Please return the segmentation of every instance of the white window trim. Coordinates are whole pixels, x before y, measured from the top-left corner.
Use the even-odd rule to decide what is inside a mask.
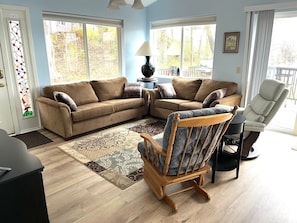
[[[179,26],[189,26],[200,25],[211,24],[215,24],[216,22],[216,16],[207,16],[209,17],[204,17],[186,18],[180,18],[176,19],[162,20],[151,22],[151,29],[156,29],[172,27]]]
[[[123,27],[123,20],[108,19],[96,17],[88,16],[77,15],[71,14],[65,14],[53,12],[45,11],[43,13],[43,19],[54,20],[60,21],[60,20],[72,22],[90,23],[104,25],[113,26],[121,28]]]

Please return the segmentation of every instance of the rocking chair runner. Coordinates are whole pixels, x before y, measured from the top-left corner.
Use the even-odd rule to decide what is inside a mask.
[[[211,108],[195,110],[175,112],[169,115],[164,130],[163,138],[154,139],[149,135],[141,132],[141,136],[145,141],[138,144],[138,149],[144,162],[144,179],[159,200],[164,199],[175,213],[177,210],[177,206],[169,196],[192,189],[196,189],[200,193],[209,201],[210,197],[206,191],[202,188],[205,174],[212,170],[208,162],[219,143],[223,135],[227,129],[237,109],[237,105],[231,112],[225,108]],[[175,184],[189,181],[189,187],[177,190],[167,195],[166,187]]]

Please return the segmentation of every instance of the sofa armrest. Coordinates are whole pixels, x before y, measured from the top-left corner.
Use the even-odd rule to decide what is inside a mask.
[[[148,89],[144,88],[142,90],[142,97],[144,98],[145,104],[147,111],[148,111],[150,100],[150,95]]]
[[[210,107],[213,107],[217,105],[217,104],[221,104],[226,105],[233,106],[237,105],[240,106],[241,102],[242,95],[240,94],[232,94],[234,95],[227,96],[223,98],[216,100],[211,103]]]
[[[70,108],[66,104],[58,102],[46,97],[41,96],[36,98],[39,110],[41,121],[42,126],[47,129],[65,138],[70,138],[72,135],[72,121],[71,112]]]
[[[155,102],[156,100],[161,98],[161,96],[159,90],[156,88],[152,89],[148,89],[149,94],[150,98],[149,105],[150,114],[154,114],[155,104]]]
[[[160,99],[161,97],[159,90],[156,88],[152,89],[148,89],[148,90],[150,97],[151,102],[153,102],[157,99]]]

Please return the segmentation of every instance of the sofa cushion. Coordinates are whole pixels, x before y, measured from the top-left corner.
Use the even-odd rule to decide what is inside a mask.
[[[235,93],[237,89],[237,83],[233,82],[222,81],[218,81],[209,79],[203,79],[200,87],[195,96],[194,100],[201,102],[205,101],[204,100],[212,91],[223,88],[227,88],[227,90],[225,96],[227,96],[231,95]]]
[[[213,91],[204,99],[203,104],[203,108],[207,108],[210,107],[211,103],[214,101],[224,97],[226,93],[227,89],[225,88],[221,89],[218,89],[214,91]]]
[[[126,99],[116,99],[105,101],[105,103],[112,105],[114,112],[122,111],[124,110],[138,108],[144,106],[145,102],[143,98],[130,98]]]
[[[176,93],[173,87],[172,83],[161,83],[163,84],[158,84],[157,87],[160,93],[162,99],[163,98],[174,98],[176,97]]]
[[[182,102],[179,106],[179,110],[178,108],[179,111],[190,110],[199,109],[203,108],[203,104],[201,102],[193,101],[187,101],[183,103]]]
[[[142,97],[142,90],[141,83],[137,82],[135,83],[125,83],[124,92],[123,94],[123,98],[138,98]]]
[[[189,100],[193,100],[202,82],[202,80],[198,79],[192,80],[194,79],[188,79],[178,78],[176,77],[172,79],[172,84],[174,88],[177,95],[177,98],[185,99]]]
[[[179,109],[180,104],[187,102],[190,102],[190,100],[178,99],[158,99],[157,101],[156,99],[154,106],[160,108],[164,108],[169,110],[178,111]]]
[[[77,82],[79,83],[74,83],[59,85],[54,85],[48,86],[43,88],[43,95],[54,100],[54,96],[53,93],[54,91],[63,92],[67,94],[73,99],[77,106],[95,102],[98,102],[98,99],[90,83],[88,82]]]
[[[97,80],[91,81],[91,84],[96,94],[100,101],[104,101],[112,99],[122,98],[124,91],[124,87],[126,82],[127,84],[127,79],[124,77],[117,77],[119,78],[115,78],[103,80]]]
[[[65,103],[66,104],[70,107],[71,111],[75,111],[77,110],[77,106],[75,102],[73,100],[69,95],[63,92],[54,91],[53,93],[54,97],[55,100],[59,102]]]
[[[98,102],[94,103],[90,103],[85,105],[78,106],[77,111],[72,113],[71,115],[72,115],[73,122],[77,122],[87,120],[101,116],[107,115],[113,113],[114,111],[113,106],[109,104],[102,102],[98,103]]]

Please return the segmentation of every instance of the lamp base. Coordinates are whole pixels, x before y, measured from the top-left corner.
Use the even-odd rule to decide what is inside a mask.
[[[141,68],[142,73],[146,78],[150,78],[152,75],[153,77],[153,75],[155,71],[155,67],[149,62],[150,58],[149,56],[146,56],[146,62]]]
[[[142,73],[146,78],[150,78],[152,75],[153,77],[153,75],[155,71],[155,67],[154,67],[150,64],[146,64],[142,66],[141,69]]]

